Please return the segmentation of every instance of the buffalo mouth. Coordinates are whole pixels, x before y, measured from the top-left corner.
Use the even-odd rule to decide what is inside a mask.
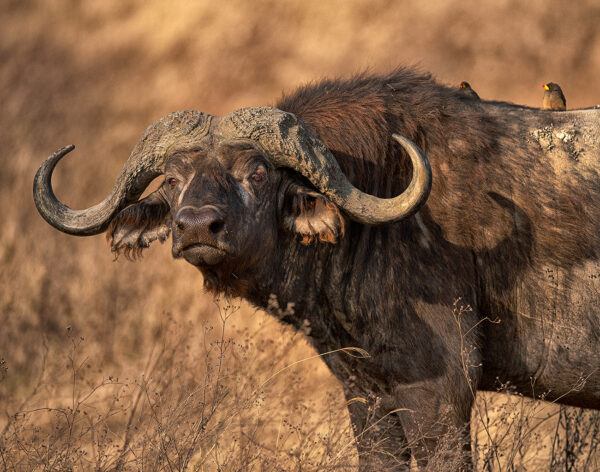
[[[226,251],[211,245],[196,243],[183,248],[179,253],[185,260],[195,266],[212,266],[221,262],[227,254]]]

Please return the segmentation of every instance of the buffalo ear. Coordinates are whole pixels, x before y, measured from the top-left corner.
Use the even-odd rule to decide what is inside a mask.
[[[297,234],[301,239],[301,243],[307,245],[315,241],[327,242],[333,244],[337,243],[338,238],[344,234],[345,226],[344,219],[338,207],[321,194],[300,185],[294,185],[286,194],[283,210],[283,226],[289,231]]]
[[[141,255],[142,250],[149,247],[150,243],[156,240],[164,242],[170,234],[171,228],[171,218],[169,206],[162,197],[159,189],[138,202],[127,207],[117,214],[110,224],[107,230],[107,239],[111,246],[111,250],[118,256],[123,253],[128,259],[134,259]]]

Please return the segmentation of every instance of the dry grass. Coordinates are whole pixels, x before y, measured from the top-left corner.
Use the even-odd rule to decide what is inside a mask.
[[[215,325],[204,322],[180,324],[167,314],[161,334],[151,349],[143,370],[133,377],[119,377],[95,370],[92,359],[86,356],[85,338],[70,328],[65,332],[63,351],[54,353],[44,346],[37,384],[18,409],[5,420],[0,436],[0,464],[7,470],[200,470],[350,470],[356,458],[347,450],[343,456],[338,454],[344,444],[353,444],[342,403],[334,394],[325,394],[319,403],[298,401],[295,389],[309,381],[310,368],[292,370],[280,377],[281,359],[274,357],[271,346],[276,345],[286,352],[295,350],[295,338],[281,329],[237,330],[226,327],[237,306],[218,305]],[[229,336],[232,331],[243,341],[242,345]],[[48,393],[58,387],[64,397]],[[274,334],[284,335],[285,341],[273,339]],[[46,361],[51,358],[60,362],[53,366]]]
[[[597,78],[600,74],[600,6],[592,0],[577,3],[455,0],[445,3],[372,1],[214,2],[105,1],[99,2],[5,0],[0,6],[0,140],[3,170],[0,174],[0,268],[0,354],[1,458],[19,470],[96,469],[178,470],[186,463],[203,470],[307,470],[351,468],[356,461],[340,387],[317,358],[283,371],[264,387],[262,382],[283,367],[316,354],[305,341],[244,304],[228,321],[223,335],[220,311],[202,291],[202,278],[191,266],[171,260],[168,246],[151,248],[140,262],[113,261],[102,237],[75,238],[55,232],[36,214],[31,197],[32,177],[43,158],[64,144],[75,143],[78,150],[62,164],[54,180],[58,197],[78,208],[100,201],[144,127],[156,118],[177,109],[197,109],[220,115],[237,107],[273,103],[281,91],[316,78],[363,70],[386,71],[398,64],[418,63],[448,84],[468,80],[482,97],[536,105],[542,100],[540,84],[551,80],[561,83],[570,107],[600,104]],[[503,470],[595,470],[597,463],[582,465],[587,449],[568,456],[582,444],[595,448],[597,416],[520,398],[481,394],[474,420],[480,469]],[[477,411],[489,412],[495,431],[485,430],[487,418]]]
[[[297,355],[298,339],[284,328],[276,324],[240,329],[232,325],[240,306],[216,302],[217,317],[185,323],[178,322],[169,314],[164,314],[161,332],[151,347],[142,371],[131,377],[121,377],[96,369],[93,360],[87,356],[86,338],[73,327],[67,327],[59,345],[52,351],[45,342],[41,345],[38,372],[30,393],[12,410],[8,410],[0,431],[0,464],[5,471],[64,470],[123,471],[135,470],[172,471],[194,470],[207,471],[272,470],[299,471],[356,471],[356,441],[352,434],[343,399],[334,391],[320,390],[318,399],[299,398],[302,390],[313,381],[315,355],[285,364]],[[551,470],[562,471],[598,470],[600,466],[600,414],[574,409],[549,407],[547,402],[535,402],[513,394],[509,385],[500,386],[503,395],[480,394],[473,415],[473,446],[479,471]],[[451,431],[431,457],[426,471],[457,471],[461,462],[460,431]],[[380,444],[370,444],[362,452],[373,457],[373,470],[392,470],[399,461],[379,454]],[[322,355],[369,356],[362,349],[348,348]],[[358,398],[354,401],[374,400],[368,414],[374,413],[378,400]],[[464,309],[458,305],[453,314],[459,322]],[[379,425],[374,416],[368,420],[368,429]],[[463,354],[468,358],[470,347],[464,346]],[[8,370],[2,363],[3,382]],[[274,358],[274,348],[283,354]]]

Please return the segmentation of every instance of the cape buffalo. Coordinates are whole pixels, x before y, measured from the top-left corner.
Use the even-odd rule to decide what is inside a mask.
[[[368,424],[365,402],[349,402],[352,420],[362,448],[376,440],[378,449],[403,461],[402,445],[409,444],[414,457],[422,464],[441,436],[468,423],[476,389],[494,390],[499,382],[508,382],[521,394],[600,410],[600,264],[600,109],[552,112],[501,102],[480,101],[436,82],[431,76],[402,68],[386,76],[359,75],[345,80],[326,80],[302,87],[272,107],[240,109],[220,118],[194,111],[175,112],[149,125],[125,164],[109,197],[94,207],[80,211],[67,208],[54,197],[50,182],[55,164],[74,147],[60,149],[43,163],[34,180],[34,198],[41,215],[58,230],[77,235],[93,235],[106,231],[113,251],[134,257],[154,240],[164,241],[171,232],[173,257],[185,259],[203,273],[208,291],[242,297],[305,332],[319,353],[349,346],[365,349],[371,356],[361,360],[340,353],[323,358],[343,386],[347,398],[377,399]],[[138,201],[150,181],[162,174],[165,178],[161,188]],[[273,309],[275,296],[280,307],[293,302],[293,313]],[[370,470],[370,455],[361,455],[361,470]],[[463,441],[468,449],[468,426]]]

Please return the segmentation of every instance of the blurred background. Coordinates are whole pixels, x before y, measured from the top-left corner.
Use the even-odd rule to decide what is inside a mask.
[[[43,159],[57,149],[73,142],[77,149],[61,163],[53,179],[56,196],[73,208],[85,208],[103,199],[144,128],[159,117],[176,110],[195,109],[219,116],[242,106],[273,105],[283,93],[309,81],[361,72],[387,72],[402,64],[433,73],[440,82],[455,86],[466,79],[482,98],[540,107],[544,83],[551,81],[561,84],[569,109],[600,104],[600,1],[451,0],[444,2],[416,0],[266,1],[105,0],[101,2],[3,0],[0,4],[0,213],[4,219],[0,231],[0,400],[6,418],[0,419],[0,430],[10,422],[7,418],[24,405],[55,407],[74,398],[76,378],[95,386],[111,375],[138,382],[164,346],[184,346],[193,353],[197,344],[216,342],[223,324],[219,309],[203,291],[201,274],[188,264],[170,259],[170,244],[154,244],[138,262],[114,261],[103,236],[78,238],[59,233],[43,221],[32,204],[32,178]],[[243,346],[246,375],[257,375],[259,384],[280,368],[315,354],[301,336],[288,332],[264,314],[242,304],[227,321],[224,338]],[[295,405],[308,405],[302,416],[320,418],[330,410],[330,402],[342,403],[341,390],[319,359],[303,362],[301,371],[285,371],[296,379],[292,397],[289,377],[283,377],[283,387],[273,386],[263,400],[274,416],[263,422],[276,425],[278,442],[284,420],[292,423]],[[194,353],[177,364],[190,379],[202,370]],[[85,376],[70,370],[76,348],[78,358],[88,366]],[[342,407],[336,414],[346,429],[348,420]],[[137,395],[131,389],[128,397],[131,407]],[[184,343],[176,341],[183,331],[189,336]],[[99,393],[98,405],[112,395]],[[289,449],[299,447],[290,438]]]

